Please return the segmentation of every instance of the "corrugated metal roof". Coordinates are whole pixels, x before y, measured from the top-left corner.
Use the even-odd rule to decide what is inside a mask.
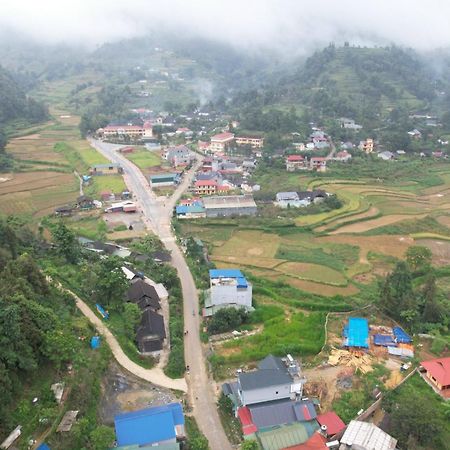
[[[240,270],[238,269],[210,269],[209,272],[210,278],[243,278],[244,276]]]
[[[412,338],[400,327],[394,327],[393,330],[393,332],[397,342],[400,343],[410,343],[412,342]]]
[[[257,436],[262,446],[263,450],[279,450],[287,447],[306,442],[309,437],[306,428],[300,423],[294,423],[296,424],[287,425],[273,428],[257,432]]]
[[[355,347],[368,348],[369,344],[368,342],[369,334],[369,330],[368,323],[367,319],[363,318],[358,318],[350,317],[348,323],[348,327],[344,330],[344,334],[346,338],[343,345],[350,347]]]
[[[398,441],[373,424],[360,421],[352,420],[348,426],[341,439],[341,443],[351,446],[357,446],[369,450],[394,450]]]
[[[327,425],[327,435],[332,436],[339,432],[345,428],[345,424],[339,416],[335,412],[331,411],[326,413],[318,415],[317,420],[320,425]]]

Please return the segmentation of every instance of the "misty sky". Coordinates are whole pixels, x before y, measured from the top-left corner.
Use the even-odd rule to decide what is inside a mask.
[[[244,48],[285,50],[303,53],[314,47],[334,41],[338,44],[348,41],[361,44],[388,44],[393,43],[423,50],[450,46],[450,1],[444,0],[184,0],[0,0],[0,28],[13,28],[39,41],[55,43],[63,42],[93,46],[120,39],[143,35],[150,30],[184,31],[196,36],[212,38]]]

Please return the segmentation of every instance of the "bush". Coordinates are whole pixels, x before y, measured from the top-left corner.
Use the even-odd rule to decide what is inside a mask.
[[[248,314],[244,308],[237,309],[232,307],[221,309],[214,314],[208,325],[208,332],[210,335],[214,334],[218,334],[233,330],[237,328],[248,320]]]

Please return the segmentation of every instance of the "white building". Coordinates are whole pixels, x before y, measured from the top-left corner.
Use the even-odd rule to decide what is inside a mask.
[[[252,303],[252,285],[249,283],[240,270],[236,269],[213,269],[209,271],[210,279],[210,287],[209,294],[205,300],[204,316],[211,316],[220,309],[226,307],[233,307],[238,308],[242,307],[249,311],[253,310]]]

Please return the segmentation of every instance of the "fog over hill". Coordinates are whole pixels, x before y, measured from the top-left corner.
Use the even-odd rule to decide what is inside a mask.
[[[243,49],[280,51],[286,55],[299,55],[306,54],[333,41],[340,45],[346,40],[354,43],[388,45],[392,43],[421,50],[428,50],[447,46],[450,41],[450,28],[447,21],[450,16],[450,3],[439,0],[431,0],[424,2],[417,0],[379,0],[375,2],[366,0],[342,0],[338,2],[327,0],[228,0],[166,0],[162,2],[153,0],[71,0],[67,1],[47,0],[19,0],[0,2],[0,29],[18,31],[39,42],[80,44],[94,47],[106,42],[144,35],[151,31],[173,32],[180,36],[189,36],[213,39]]]

